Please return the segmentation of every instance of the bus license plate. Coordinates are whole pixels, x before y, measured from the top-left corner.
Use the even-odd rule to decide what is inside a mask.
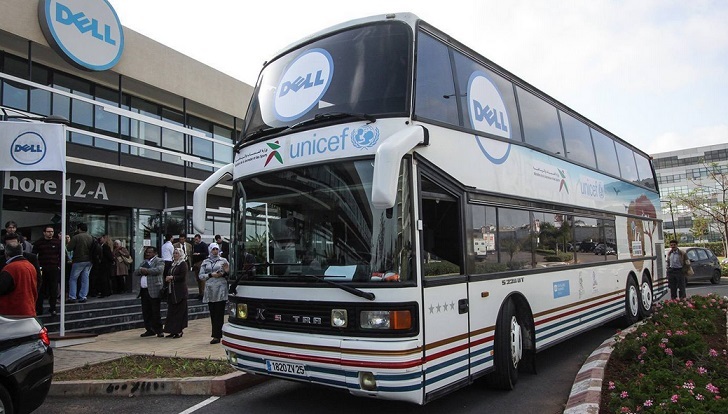
[[[304,365],[285,362],[266,360],[266,363],[268,372],[275,373],[291,374],[294,375],[305,376],[306,374]]]

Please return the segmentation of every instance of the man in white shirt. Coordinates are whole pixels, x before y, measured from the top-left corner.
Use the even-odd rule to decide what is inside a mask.
[[[165,234],[164,239],[165,241],[161,248],[161,258],[164,262],[164,276],[168,275],[170,269],[173,261],[173,257],[174,247],[172,243],[173,234]]]

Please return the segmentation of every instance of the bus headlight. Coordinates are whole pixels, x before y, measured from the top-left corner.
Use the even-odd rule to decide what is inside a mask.
[[[234,316],[241,319],[247,319],[248,313],[248,309],[247,304],[243,303],[237,303],[235,307],[236,311]]]
[[[344,328],[348,326],[348,314],[346,309],[332,309],[331,314],[331,326],[338,328]]]
[[[360,312],[360,327],[363,329],[376,329],[409,330],[412,326],[412,319],[410,311],[406,310],[394,311],[377,311],[365,310]]]

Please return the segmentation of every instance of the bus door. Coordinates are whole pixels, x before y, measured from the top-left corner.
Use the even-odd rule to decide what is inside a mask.
[[[464,274],[464,251],[461,232],[463,228],[462,194],[442,181],[420,176],[420,219],[418,223],[421,251],[421,263],[423,286],[423,320],[425,349],[424,353],[425,365],[425,393],[428,394],[458,382],[467,383],[469,376],[469,331],[467,278]]]

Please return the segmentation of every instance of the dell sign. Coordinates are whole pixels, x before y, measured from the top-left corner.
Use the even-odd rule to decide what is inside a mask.
[[[116,13],[107,0],[40,0],[38,5],[39,21],[46,40],[67,61],[77,67],[88,70],[101,71],[109,69],[117,63],[122,55],[124,44],[123,28]]]

